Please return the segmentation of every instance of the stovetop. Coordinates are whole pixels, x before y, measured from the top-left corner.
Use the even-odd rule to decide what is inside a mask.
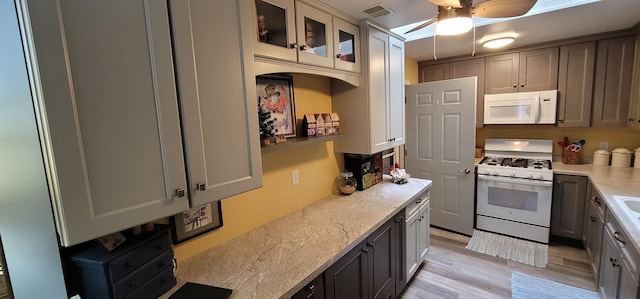
[[[530,159],[514,157],[510,158],[498,157],[486,157],[478,164],[485,165],[503,167],[509,167],[520,168],[533,169],[550,170],[552,169],[552,165],[550,160],[538,159]]]

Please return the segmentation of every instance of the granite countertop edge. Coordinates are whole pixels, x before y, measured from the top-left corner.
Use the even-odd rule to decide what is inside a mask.
[[[392,183],[390,177],[385,176],[382,182],[363,191],[359,191],[349,196],[331,195],[237,237],[177,263],[176,273],[177,285],[159,298],[167,298],[187,282],[192,282],[232,289],[231,298],[289,298],[323,272],[372,233],[404,208],[420,194],[430,188],[432,183],[430,180],[411,178],[408,183],[401,185]]]

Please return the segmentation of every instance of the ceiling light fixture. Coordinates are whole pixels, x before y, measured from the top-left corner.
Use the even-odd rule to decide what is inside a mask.
[[[514,42],[515,39],[512,37],[500,37],[502,38],[497,38],[493,39],[483,42],[483,47],[492,49],[499,48],[503,47]]]
[[[459,8],[439,9],[438,20],[436,24],[436,35],[456,35],[464,33],[469,31],[473,26],[473,21],[471,17],[471,10],[469,6],[464,6]]]

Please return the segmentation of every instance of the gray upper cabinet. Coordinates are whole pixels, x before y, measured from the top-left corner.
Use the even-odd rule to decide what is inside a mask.
[[[630,101],[628,117],[627,122],[627,127],[636,129],[640,129],[640,32],[635,37],[635,51],[633,73],[632,80]]]
[[[254,180],[259,180],[259,153],[247,161],[239,161],[249,157],[246,152],[254,153],[252,140],[258,142],[257,133],[247,127],[256,128],[245,115],[257,115],[255,102],[255,79],[247,73],[244,49],[239,48],[239,29],[228,24],[238,24],[238,1],[226,1],[207,8],[205,1],[178,3],[169,9],[167,1],[28,1],[33,50],[26,55],[31,62],[37,114],[56,222],[62,246],[69,246],[160,218],[176,214],[189,208],[188,195],[194,191],[194,183],[204,183],[205,187],[224,194],[221,186],[236,178],[244,177],[250,168]],[[201,110],[183,119],[188,153],[184,152],[178,93],[184,109],[199,105]],[[184,86],[176,87],[172,39],[181,44],[177,52],[179,79]],[[198,180],[187,184],[186,167],[203,164],[204,171],[194,168],[190,174],[192,180]],[[238,152],[229,158],[229,151],[218,152],[221,142]],[[193,127],[201,126],[200,136],[195,137]],[[217,196],[200,201],[196,195],[196,203],[214,200]],[[196,177],[203,172],[209,176],[206,180]],[[234,189],[225,195],[240,191],[240,187]],[[225,171],[210,171],[214,166]],[[170,19],[176,24],[174,33]],[[229,159],[236,162],[231,168]],[[201,31],[207,25],[206,34]]]
[[[591,108],[592,102],[595,62],[596,42],[588,42],[584,43],[569,45],[560,47],[560,55],[558,77],[559,102],[558,107],[558,127],[589,127],[591,123]]]
[[[477,77],[476,127],[483,127],[484,110],[485,76],[485,58],[475,58],[451,62],[449,63],[443,63],[420,66],[419,69],[419,83],[468,77]]]
[[[635,42],[633,36],[628,36],[600,41],[598,44],[598,51],[596,63],[596,69],[594,93],[592,123],[593,127],[624,127],[627,122],[632,71],[634,54],[634,46]]]
[[[239,23],[239,17],[244,14],[242,20],[251,20],[251,8],[242,1],[229,0],[221,1],[189,1],[177,0],[171,2],[171,8],[177,72],[189,183],[188,187],[193,206],[199,205],[231,196],[242,192],[260,187],[262,183],[261,156],[258,132],[255,76],[253,70],[252,28],[251,21],[241,23],[252,29],[228,25]]]
[[[486,66],[485,73],[485,93],[490,94],[501,93],[535,91],[557,89],[558,67],[558,47],[547,48],[499,55],[487,57],[485,62]]]

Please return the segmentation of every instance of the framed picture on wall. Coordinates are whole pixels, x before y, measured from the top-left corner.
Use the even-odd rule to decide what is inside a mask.
[[[172,229],[172,235],[174,244],[182,242],[218,228],[223,225],[222,218],[221,203],[218,201],[198,206],[178,214],[171,217]]]
[[[273,125],[273,135],[284,137],[296,137],[296,124],[295,107],[293,89],[293,80],[291,76],[281,75],[271,75],[267,76],[256,76],[256,84],[258,100],[258,105],[261,113],[270,112],[270,119]]]

